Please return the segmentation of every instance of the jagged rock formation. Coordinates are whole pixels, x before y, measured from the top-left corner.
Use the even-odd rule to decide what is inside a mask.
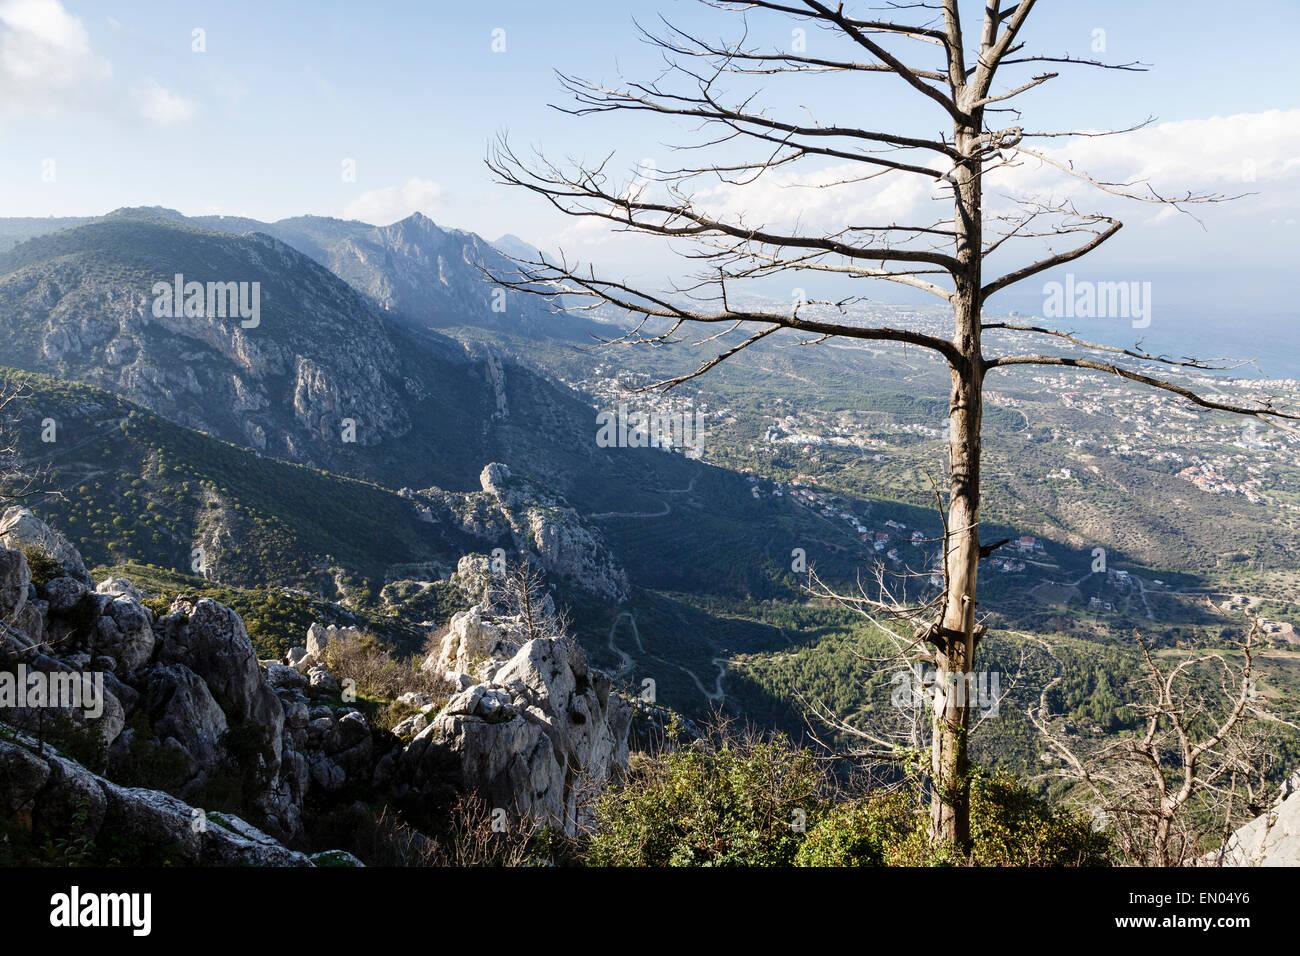
[[[473,675],[485,680],[500,667],[500,662],[510,658],[521,647],[517,629],[511,626],[513,622],[497,623],[484,619],[485,609],[481,604],[454,616],[437,652],[426,658],[423,667],[440,674],[457,675]]]
[[[578,586],[611,601],[622,602],[629,594],[628,576],[606,544],[600,531],[581,517],[563,498],[533,480],[513,475],[509,467],[499,462],[490,462],[480,472],[481,493],[456,495],[431,489],[415,493],[460,530],[493,544],[507,539],[515,549],[533,557],[546,571],[569,578]]]
[[[458,692],[449,700],[411,693],[402,701],[417,711],[391,733],[376,730],[359,710],[338,699],[339,681],[324,665],[328,645],[361,637],[357,629],[315,625],[283,661],[259,661],[239,614],[208,598],[179,597],[158,617],[131,583],[111,578],[95,587],[66,575],[34,583],[23,551],[0,550],[0,681],[0,722],[11,728],[0,735],[0,811],[60,834],[75,804],[90,835],[111,834],[144,849],[172,846],[179,862],[305,865],[309,857],[285,847],[306,833],[309,792],[317,805],[359,790],[422,812],[434,812],[455,792],[470,791],[528,820],[575,828],[582,786],[602,784],[626,767],[630,709],[567,636],[528,638],[517,619],[493,618],[482,606],[457,616],[427,667],[449,673]],[[244,815],[213,814],[207,830],[191,830],[197,808],[234,786]],[[60,698],[5,700],[22,674],[36,674],[43,686],[62,688]],[[28,541],[58,542],[57,534],[34,518],[24,518]],[[153,773],[143,789],[121,780]],[[59,563],[75,567],[74,551]]]
[[[519,619],[484,620],[488,609],[478,606],[456,616],[439,649],[427,659],[424,666],[442,671],[463,689],[425,724],[398,760],[407,786],[427,790],[449,777],[463,788],[475,791],[490,804],[526,819],[555,824],[572,834],[581,824],[580,803],[585,791],[598,790],[627,767],[631,707],[612,691],[609,676],[590,669],[584,652],[568,637],[529,638]]]
[[[0,741],[0,810],[65,837],[111,836],[146,854],[156,849],[175,862],[227,865],[311,865],[311,860],[233,815],[206,815],[167,792],[118,784],[59,751],[69,747],[112,771],[139,762],[145,753],[165,755],[175,778],[168,782],[179,793],[198,793],[229,765],[249,764],[272,783],[262,803],[270,810],[285,810],[273,798],[292,777],[280,773],[286,713],[260,668],[242,621],[232,610],[208,600],[179,600],[158,620],[131,585],[110,579],[93,591],[78,578],[62,576],[34,585],[24,552],[0,549],[0,607],[6,622],[0,634],[0,719],[10,728]],[[24,546],[47,543],[58,563],[69,569],[83,568],[80,557],[52,530],[28,513],[19,520]],[[286,835],[293,835],[297,821],[292,813],[265,814]],[[228,730],[243,729],[248,750],[232,753]]]
[[[334,641],[353,639],[360,637],[364,633],[361,629],[354,627],[341,627],[337,625],[325,625],[318,623],[313,623],[308,630],[303,660],[310,658],[312,663],[323,663],[325,650]]]
[[[105,834],[130,844],[140,856],[156,855],[167,862],[197,865],[298,867],[315,865],[317,860],[333,865],[363,865],[353,855],[337,850],[311,856],[292,850],[235,815],[207,814],[162,791],[120,786],[90,771],[21,733],[12,740],[0,739],[0,812],[27,818],[31,824],[72,839],[92,839]]]

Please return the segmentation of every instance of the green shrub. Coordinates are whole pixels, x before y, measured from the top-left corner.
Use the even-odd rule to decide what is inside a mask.
[[[587,848],[587,862],[594,865],[621,866],[785,866],[793,864],[803,833],[824,804],[821,794],[825,781],[819,762],[809,750],[794,748],[784,736],[732,738],[721,728],[679,749],[654,755],[638,754],[623,786],[602,796],[596,804],[596,828]]]
[[[66,573],[58,561],[39,548],[29,546],[22,549],[29,567],[32,582],[39,589],[43,589],[48,582],[54,578],[62,576]]]
[[[442,701],[449,698],[452,688],[443,675],[423,670],[421,657],[399,658],[373,634],[363,633],[357,636],[346,636],[331,641],[324,650],[325,665],[341,682],[350,680],[357,695],[388,702],[406,692],[429,693]],[[401,719],[394,710],[395,721]]]
[[[1036,796],[1007,773],[977,775],[973,785],[971,825],[974,848],[972,864],[983,866],[1104,866],[1113,864],[1113,848],[1110,836],[1094,831],[1091,822],[1085,815],[1065,807],[1055,806]]]
[[[805,867],[885,866],[889,864],[890,856],[917,831],[921,823],[915,796],[903,793],[891,793],[878,797],[836,805],[810,829],[796,856],[795,865]]]
[[[1113,848],[1108,836],[1094,832],[1089,821],[1079,813],[1044,802],[1008,775],[976,773],[972,782],[971,809],[972,851],[968,858],[952,845],[934,844],[928,839],[929,813],[911,796],[893,793],[837,806],[811,829],[795,860],[800,866],[1104,866],[1113,864]]]

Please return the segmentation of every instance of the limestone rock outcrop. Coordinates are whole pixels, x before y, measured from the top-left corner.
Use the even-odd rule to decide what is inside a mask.
[[[436,653],[428,656],[422,667],[440,674],[470,674],[486,680],[493,670],[517,651],[521,645],[517,632],[507,623],[498,623],[484,619],[485,609],[483,605],[477,605],[454,615]]]
[[[14,740],[0,739],[0,813],[23,816],[68,838],[92,839],[108,835],[147,859],[152,855],[160,862],[225,866],[314,866],[312,858],[288,848],[236,816],[205,813],[162,791],[120,786],[51,751],[39,747],[34,739],[21,734]],[[348,855],[352,866],[361,862]]]
[[[604,540],[600,530],[581,516],[563,497],[528,478],[512,474],[509,466],[493,461],[481,469],[479,493],[456,494],[430,489],[417,493],[417,500],[425,502],[440,519],[494,546],[508,536],[517,551],[531,557],[546,571],[569,578],[576,586],[612,601],[626,600],[629,587],[627,575]],[[477,555],[461,561],[455,578],[477,602],[483,595],[477,586],[491,569],[486,557]]]
[[[439,781],[451,779],[458,790],[474,792],[491,805],[528,821],[553,824],[572,834],[581,826],[581,798],[585,788],[599,788],[627,769],[631,707],[613,691],[609,677],[590,668],[585,654],[572,639],[540,637],[520,643],[511,640],[508,627],[482,624],[483,608],[476,608],[456,622],[439,652],[439,662],[461,660],[464,647],[492,652],[487,662],[477,668],[485,677],[455,695],[402,752],[399,763],[408,787],[418,790],[434,789]],[[511,647],[514,655],[500,660]]]
[[[53,529],[38,518],[27,508],[15,506],[6,509],[0,517],[0,545],[18,551],[33,547],[57,561],[66,574],[88,584],[89,576],[81,555],[60,532]]]
[[[626,769],[631,709],[569,636],[531,634],[521,621],[480,604],[454,616],[441,643],[427,657],[423,667],[449,682],[452,694],[407,692],[396,702],[409,713],[391,732],[381,731],[354,705],[325,661],[329,643],[364,633],[355,628],[315,625],[283,660],[260,661],[242,620],[233,609],[208,598],[182,595],[159,617],[149,608],[146,595],[126,580],[85,581],[71,573],[84,565],[73,550],[55,558],[65,573],[34,586],[25,552],[0,548],[0,607],[10,623],[0,630],[0,671],[6,677],[34,673],[37,685],[77,690],[95,708],[33,701],[0,708],[0,721],[10,726],[0,741],[0,810],[63,837],[79,827],[89,837],[104,833],[176,862],[283,866],[311,864],[313,859],[284,845],[305,836],[312,808],[355,802],[358,792],[417,807],[434,808],[449,793],[472,793],[521,819],[574,831],[580,826],[585,788],[603,786]],[[238,793],[242,815],[202,813],[195,805],[214,792]],[[21,519],[24,539],[62,548],[59,536],[33,516]]]

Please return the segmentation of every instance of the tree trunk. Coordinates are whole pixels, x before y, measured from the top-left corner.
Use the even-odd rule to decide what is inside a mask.
[[[953,369],[950,405],[950,466],[947,549],[945,560],[946,599],[939,629],[932,762],[932,836],[952,842],[964,850],[969,847],[969,815],[968,734],[970,726],[971,695],[974,687],[976,585],[979,556],[979,488],[981,407],[979,373]]]
[[[949,418],[949,498],[944,560],[946,593],[942,617],[935,637],[937,668],[931,770],[931,836],[967,851],[970,845],[968,739],[976,642],[976,590],[979,553],[979,518],[983,364],[981,349],[981,175],[977,139],[980,117],[974,127],[957,127],[956,146],[967,159],[952,170],[955,201],[956,257],[963,267],[954,287],[954,341],[965,361],[952,364]]]

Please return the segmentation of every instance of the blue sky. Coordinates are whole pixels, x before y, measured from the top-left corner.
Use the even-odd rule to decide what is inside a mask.
[[[611,81],[652,76],[660,61],[635,35],[633,16],[651,26],[660,14],[709,37],[735,37],[739,19],[688,0],[572,2],[220,2],[86,2],[67,0],[0,0],[0,197],[5,215],[89,215],[125,205],[165,205],[190,214],[223,213],[270,219],[308,213],[390,221],[419,208],[441,223],[494,237],[508,231],[548,248],[561,243],[620,269],[670,272],[671,264],[643,247],[577,231],[530,196],[493,184],[482,162],[491,138],[503,130],[520,146],[540,145],[554,156],[596,157],[617,146],[622,168],[670,154],[664,144],[684,131],[623,117],[578,119],[547,108],[563,99],[552,70]],[[1030,129],[1122,127],[1154,113],[1171,133],[1113,147],[1084,144],[1093,160],[1191,180],[1162,184],[1260,193],[1228,208],[1206,210],[1208,232],[1183,217],[1157,219],[1140,209],[1095,268],[1163,279],[1169,301],[1220,304],[1244,299],[1263,313],[1294,318],[1289,273],[1294,270],[1300,188],[1300,120],[1290,47],[1300,29],[1300,5],[1293,0],[1250,0],[1225,8],[1211,2],[1057,2],[1042,0],[1025,37],[1044,52],[1088,55],[1098,29],[1105,31],[1106,59],[1153,63],[1149,73],[1106,73],[1076,69],[1024,99]],[[892,77],[866,76],[766,94],[775,109],[815,105],[818,119],[938,132],[943,118]],[[768,14],[749,17],[751,41],[788,46],[791,23]],[[1250,161],[1260,173],[1248,186],[1232,182],[1234,169]],[[1207,278],[1226,269],[1241,276],[1236,288]],[[494,29],[505,30],[505,52],[492,51]],[[205,52],[193,52],[193,30],[202,29]],[[355,182],[341,175],[345,160],[355,161]]]

